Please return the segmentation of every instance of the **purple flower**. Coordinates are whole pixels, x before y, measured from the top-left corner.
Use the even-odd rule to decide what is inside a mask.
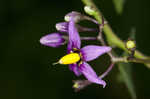
[[[97,76],[95,72],[87,62],[93,60],[97,58],[101,55],[110,51],[111,49],[111,47],[105,46],[89,45],[82,48],[81,49],[81,44],[80,37],[77,30],[75,26],[75,23],[73,18],[70,18],[70,20],[68,26],[69,36],[69,40],[68,44],[67,51],[68,54],[60,59],[59,62],[61,64],[69,64],[69,66],[70,70],[74,72],[76,74],[74,75],[80,76],[82,73],[90,82],[103,85],[104,88],[106,84],[106,82],[101,79]]]
[[[53,47],[58,47],[64,44],[65,41],[63,37],[62,38],[62,34],[58,33],[52,33],[50,34],[49,34],[45,36],[41,37],[40,42],[41,44],[46,46]]]

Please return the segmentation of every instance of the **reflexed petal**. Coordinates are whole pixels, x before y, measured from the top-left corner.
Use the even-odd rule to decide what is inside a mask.
[[[89,81],[94,83],[103,85],[104,88],[106,86],[106,82],[98,77],[95,72],[91,67],[90,65],[85,62],[83,62],[79,67],[79,69],[82,73]]]
[[[81,43],[79,33],[78,34],[77,30],[75,26],[75,23],[74,22],[72,17],[69,23],[69,41],[68,48],[75,48],[80,49]]]
[[[70,64],[69,67],[70,70],[74,72],[76,76],[79,76],[83,73],[80,72],[78,67],[77,64]]]
[[[56,29],[61,32],[68,32],[68,22],[61,22],[56,24]]]
[[[43,45],[51,47],[57,47],[63,44],[65,40],[63,39],[61,34],[59,33],[51,33],[53,34],[49,34],[45,36],[44,36],[40,39],[40,43]]]
[[[95,59],[99,56],[110,51],[111,49],[111,47],[105,46],[99,46],[93,45],[89,45],[84,47],[79,51],[81,51],[83,58],[84,61],[90,61]]]

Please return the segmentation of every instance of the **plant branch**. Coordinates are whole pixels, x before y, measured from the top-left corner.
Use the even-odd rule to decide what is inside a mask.
[[[116,63],[119,62],[126,62],[124,63],[132,62],[139,63],[150,64],[150,60],[149,59],[145,59],[135,58],[128,59],[128,57],[115,57],[111,60],[114,60],[112,61]]]
[[[128,51],[125,46],[124,42],[118,37],[117,38],[117,34],[116,36],[115,34],[111,28],[109,24],[105,24],[103,29],[104,33],[106,36],[108,42],[110,46],[115,46],[127,52],[128,52]],[[99,23],[100,25],[102,22],[102,14],[101,13],[93,2],[93,0],[82,0],[83,3],[87,6],[91,7],[94,12],[92,15]],[[150,57],[146,56],[137,50],[136,49],[134,56],[139,59],[143,59],[150,60]],[[145,63],[147,67],[149,67],[150,69],[150,64]],[[106,19],[105,20],[107,23]],[[91,15],[90,13],[89,15]]]

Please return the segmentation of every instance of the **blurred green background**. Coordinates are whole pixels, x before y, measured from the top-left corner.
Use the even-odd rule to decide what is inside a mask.
[[[116,66],[111,72],[105,79],[107,83],[107,86],[104,90],[101,86],[92,84],[83,90],[77,93],[76,94],[72,88],[72,79],[79,79],[71,72],[70,72],[67,66],[60,65],[52,66],[51,64],[57,61],[61,56],[65,55],[66,51],[66,45],[59,48],[53,48],[42,46],[39,42],[40,37],[47,34],[52,32],[56,32],[55,25],[58,22],[62,21],[65,14],[71,11],[79,11],[83,13],[83,5],[80,0],[0,0],[0,34],[1,39],[0,76],[0,99],[84,99],[113,99],[130,99],[130,96],[124,84],[117,83],[117,74],[118,70]],[[114,6],[111,0],[95,0],[96,3],[101,10],[111,26],[118,36],[125,40],[128,38],[131,28],[134,27],[136,28],[136,37],[137,49],[141,50],[144,54],[150,55],[150,30],[150,12],[149,14],[150,6],[149,7],[150,1],[146,0],[127,0],[124,6],[124,10],[122,15],[118,15],[115,11]],[[150,99],[150,81],[149,77],[150,73],[150,70],[146,68],[143,64],[133,64],[133,77],[136,91],[138,99]],[[94,61],[90,63],[97,72],[99,74],[103,72],[108,66],[109,60],[104,59],[100,57],[99,59]],[[101,62],[98,60],[102,60]]]

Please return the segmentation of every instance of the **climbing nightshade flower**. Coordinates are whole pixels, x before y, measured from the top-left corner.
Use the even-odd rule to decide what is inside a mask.
[[[61,58],[59,61],[60,64],[69,64],[69,66],[70,70],[74,72],[76,74],[74,75],[80,76],[82,73],[90,82],[98,84],[103,85],[104,88],[106,84],[106,82],[105,81],[98,77],[94,70],[91,67],[87,62],[93,60],[97,58],[101,55],[110,51],[111,49],[111,47],[105,46],[89,45],[82,48],[81,49],[81,44],[80,37],[77,30],[75,26],[75,22],[73,18],[70,17],[70,20],[68,26],[68,32],[69,38],[67,50],[67,55]]]
[[[63,34],[57,33],[53,33],[49,34],[45,36],[41,37],[40,42],[41,44],[46,46],[53,47],[58,47],[64,44],[65,40],[62,35]]]

